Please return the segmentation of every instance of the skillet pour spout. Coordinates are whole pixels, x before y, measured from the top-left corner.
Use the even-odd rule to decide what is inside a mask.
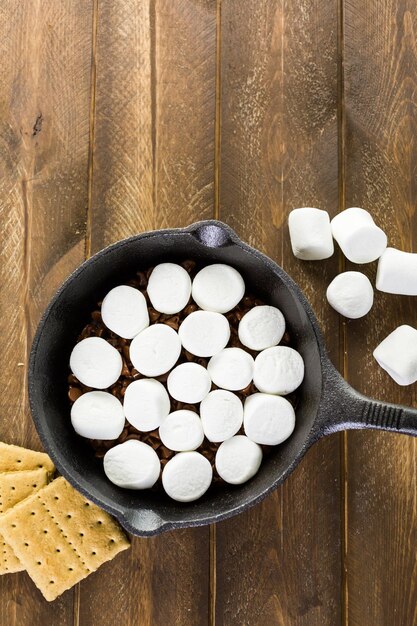
[[[316,318],[303,293],[290,277],[271,259],[243,242],[229,226],[215,220],[194,223],[185,229],[169,229],[144,233],[118,242],[101,251],[81,265],[63,284],[50,303],[39,324],[31,350],[29,368],[29,397],[33,419],[42,442],[62,475],[88,498],[116,517],[130,533],[140,536],[148,536],[172,529],[213,523],[240,513],[264,498],[288,477],[311,445],[322,436],[345,429],[372,428],[417,436],[417,410],[369,400],[351,388],[330,362]],[[80,441],[71,427],[67,387],[69,355],[94,306],[113,287],[122,283],[138,270],[161,262],[182,260],[191,257],[201,264],[224,263],[234,266],[243,276],[249,289],[283,312],[295,347],[302,354],[305,364],[305,378],[299,390],[296,427],[291,437],[273,450],[264,460],[257,475],[241,486],[225,485],[220,489],[211,488],[200,500],[187,504],[175,502],[160,492],[122,490],[106,479],[100,462],[94,458],[88,443]]]

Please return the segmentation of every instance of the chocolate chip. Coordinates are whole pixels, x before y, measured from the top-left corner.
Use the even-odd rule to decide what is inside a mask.
[[[71,402],[75,402],[82,394],[81,388],[69,386],[68,396]]]
[[[151,307],[148,307],[149,316],[150,320],[151,323],[155,323],[161,317],[161,313],[157,311]]]

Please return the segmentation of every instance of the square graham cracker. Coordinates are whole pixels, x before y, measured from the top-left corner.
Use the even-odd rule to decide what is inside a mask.
[[[47,470],[49,474],[53,474],[55,470],[54,464],[46,453],[39,452],[31,450],[18,446],[0,442],[0,472],[13,472],[25,470],[30,470],[39,468],[43,468]]]
[[[15,472],[8,472],[0,473],[0,513],[4,513],[16,504],[30,495],[48,484],[48,471],[42,468],[31,470],[27,470]]]
[[[64,478],[60,477],[21,502],[0,517],[0,530],[31,578],[47,600],[51,601],[94,571],[103,563],[112,559],[120,552],[130,546],[129,540],[117,522],[113,518],[72,488]]]
[[[46,469],[42,468],[37,468],[39,469],[17,472],[0,473],[0,514],[11,508],[16,504],[43,487],[48,483],[48,473]],[[24,569],[18,558],[17,558],[9,544],[5,541],[4,537],[0,534],[0,575],[3,574],[21,571]]]

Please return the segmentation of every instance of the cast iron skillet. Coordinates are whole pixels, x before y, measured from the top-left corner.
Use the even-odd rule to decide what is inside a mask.
[[[202,221],[184,229],[161,230],[142,234],[119,242],[101,251],[82,265],[66,280],[49,305],[39,325],[32,347],[29,369],[29,398],[34,421],[43,444],[55,463],[58,470],[78,490],[117,518],[128,531],[139,536],[148,536],[176,528],[209,524],[237,514],[260,501],[288,477],[311,445],[322,436],[339,430],[370,428],[417,435],[417,410],[373,401],[359,394],[346,383],[329,361],[317,321],[304,295],[290,277],[269,258],[242,242],[229,227],[219,221]],[[241,272],[248,286],[261,297],[283,311],[295,345],[305,360],[305,378],[299,390],[300,398],[295,430],[292,436],[265,458],[257,475],[247,483],[239,487],[226,486],[220,490],[211,490],[201,499],[191,504],[178,504],[161,493],[123,490],[110,483],[105,477],[101,463],[95,459],[87,442],[83,442],[75,435],[69,419],[70,407],[67,398],[67,382],[69,355],[79,333],[89,318],[90,312],[109,289],[121,283],[137,270],[164,261],[193,258],[206,263],[223,262],[234,266]]]

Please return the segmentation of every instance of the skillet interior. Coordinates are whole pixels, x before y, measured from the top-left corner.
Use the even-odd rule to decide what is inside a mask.
[[[44,446],[55,461],[60,472],[76,487],[91,499],[118,517],[131,532],[144,535],[179,526],[188,526],[213,522],[237,513],[261,499],[289,474],[309,445],[309,436],[319,405],[322,383],[321,359],[314,318],[298,289],[285,273],[267,258],[239,241],[231,231],[219,223],[207,222],[185,230],[157,231],[125,240],[105,249],[82,266],[68,279],[52,301],[41,322],[33,345],[29,373],[29,391],[33,417]],[[69,418],[70,407],[67,397],[67,380],[69,355],[79,333],[88,320],[91,311],[108,290],[132,276],[136,270],[161,262],[192,258],[204,263],[223,262],[234,266],[241,272],[249,288],[269,303],[283,310],[294,345],[305,359],[306,373],[301,389],[295,432],[285,443],[275,448],[264,461],[257,475],[246,484],[236,487],[222,485],[221,490],[211,490],[197,502],[184,505],[176,503],[163,494],[122,490],[106,480],[100,461],[96,460],[89,445],[75,436]]]

